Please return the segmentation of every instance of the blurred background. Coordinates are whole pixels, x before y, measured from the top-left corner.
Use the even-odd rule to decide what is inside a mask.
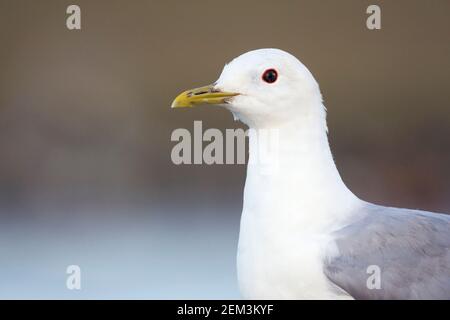
[[[225,110],[205,107],[189,110],[170,110],[171,101],[180,91],[215,81],[227,61],[251,49],[274,47],[289,51],[303,61],[320,83],[328,113],[329,135],[336,162],[345,182],[360,197],[376,203],[450,213],[450,2],[446,0],[422,1],[252,1],[143,1],[52,1],[0,0],[0,298],[239,298],[235,268],[235,259],[245,173],[245,165],[174,165],[171,161],[171,132],[178,127],[193,130],[193,120],[203,120],[203,128],[245,128]],[[366,28],[366,9],[371,3],[381,6],[382,30],[371,31]],[[69,31],[66,27],[66,8],[74,3],[81,7],[82,30]],[[81,267],[81,290],[67,290],[66,285],[66,267],[73,264]]]

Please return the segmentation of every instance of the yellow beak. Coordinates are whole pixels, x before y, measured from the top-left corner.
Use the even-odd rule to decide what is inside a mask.
[[[172,108],[191,107],[195,105],[204,104],[213,104],[218,105],[227,103],[230,98],[234,96],[238,95],[238,93],[225,92],[218,90],[212,85],[206,86],[194,89],[188,90],[178,95],[173,102],[171,106]]]

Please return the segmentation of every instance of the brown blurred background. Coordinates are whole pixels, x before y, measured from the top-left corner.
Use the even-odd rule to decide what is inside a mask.
[[[339,170],[350,189],[365,200],[395,206],[450,212],[450,2],[446,0],[420,1],[234,1],[50,1],[0,0],[0,220],[19,228],[26,223],[32,232],[34,224],[50,224],[54,221],[86,221],[92,230],[111,221],[150,219],[170,229],[189,230],[194,220],[200,231],[203,222],[215,229],[227,220],[233,232],[230,253],[235,244],[242,201],[245,165],[208,165],[174,166],[170,159],[172,130],[183,127],[192,130],[194,120],[203,120],[204,129],[212,127],[221,129],[243,127],[225,110],[204,107],[198,109],[173,111],[170,107],[171,100],[182,90],[214,81],[226,62],[248,50],[266,47],[275,47],[291,52],[308,66],[320,84],[327,108],[331,144]],[[69,31],[66,27],[66,7],[73,3],[81,7],[82,31]],[[366,28],[366,7],[371,4],[381,5],[382,30],[370,31]],[[14,249],[17,242],[10,241],[7,248]]]

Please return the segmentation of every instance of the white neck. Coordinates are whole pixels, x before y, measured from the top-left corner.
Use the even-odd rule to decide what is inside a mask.
[[[249,134],[250,144],[250,154],[244,198],[244,211],[270,219],[284,220],[288,223],[297,223],[308,229],[312,229],[334,227],[346,218],[346,214],[360,201],[344,184],[335,165],[329,146],[326,129],[325,110],[323,114],[305,115],[288,123],[263,129],[251,129]],[[270,158],[270,165],[260,157],[268,151],[277,158]]]
[[[240,288],[246,298],[269,298],[305,299],[344,298],[349,296],[330,290],[329,282],[322,270],[324,257],[328,254],[329,245],[333,238],[333,231],[344,226],[349,216],[353,214],[360,201],[344,184],[334,163],[327,138],[325,111],[320,102],[300,109],[291,108],[291,110],[301,110],[305,112],[285,121],[264,122],[264,118],[252,123],[249,133],[250,143],[250,155],[244,194],[244,205],[241,220],[237,263]],[[263,157],[267,153],[275,157]]]

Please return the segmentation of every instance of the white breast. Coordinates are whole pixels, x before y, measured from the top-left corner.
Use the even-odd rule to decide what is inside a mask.
[[[322,271],[322,263],[326,248],[332,240],[328,234],[302,228],[298,223],[289,219],[279,219],[282,214],[277,209],[274,213],[280,213],[278,217],[274,219],[269,218],[263,211],[274,209],[274,206],[270,205],[265,201],[258,201],[262,206],[267,205],[266,210],[260,207],[252,208],[245,207],[242,215],[237,260],[239,287],[244,298],[251,299],[335,299],[350,298],[345,293],[332,286]]]
[[[298,138],[297,130],[288,130],[280,131],[280,144],[276,153],[279,157],[277,167],[268,169],[259,162],[251,160],[259,147],[255,145],[254,137],[250,136],[250,163],[247,170],[247,177],[244,195],[244,206],[242,214],[237,261],[239,285],[244,298],[257,299],[346,299],[351,298],[344,292],[330,283],[323,272],[323,260],[333,241],[330,234],[340,226],[345,216],[359,201],[343,184],[333,162],[326,137],[319,136],[319,141],[312,145],[303,144]],[[292,149],[293,139],[301,145],[296,149]],[[258,144],[266,143],[259,138]]]

